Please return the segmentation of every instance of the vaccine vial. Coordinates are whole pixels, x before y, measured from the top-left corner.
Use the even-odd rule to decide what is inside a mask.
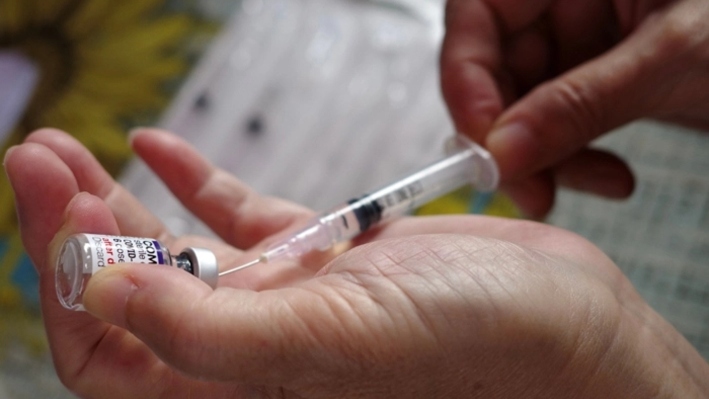
[[[56,268],[56,289],[59,300],[65,308],[79,311],[84,310],[82,299],[85,288],[88,282],[93,275],[104,268],[119,263],[133,263],[163,265],[174,267],[184,270],[204,281],[214,289],[217,284],[219,271],[215,255],[210,250],[187,247],[179,255],[173,256],[169,251],[166,246],[157,240],[149,238],[85,234],[75,234],[66,239],[61,248]]]

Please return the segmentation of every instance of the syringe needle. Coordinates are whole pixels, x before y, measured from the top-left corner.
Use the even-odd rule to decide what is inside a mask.
[[[259,259],[255,259],[255,260],[240,266],[219,273],[219,277],[225,276],[254,266],[261,262],[261,261],[260,257]]]

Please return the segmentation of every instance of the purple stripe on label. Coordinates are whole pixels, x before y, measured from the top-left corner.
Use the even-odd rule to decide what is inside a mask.
[[[160,243],[157,241],[153,241],[153,244],[157,251],[158,261],[159,264],[166,264],[164,260],[163,253],[161,249]]]

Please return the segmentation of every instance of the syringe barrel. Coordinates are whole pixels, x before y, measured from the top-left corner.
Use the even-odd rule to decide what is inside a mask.
[[[325,251],[337,243],[351,239],[361,233],[356,214],[351,210],[350,205],[346,204],[331,211],[311,219],[307,225],[286,238],[271,245],[262,256],[263,260],[270,261],[283,257],[296,258],[304,255],[314,250]]]
[[[350,206],[357,215],[360,227],[360,232],[366,231],[371,226],[381,221],[406,214],[430,201],[471,183],[480,191],[487,192],[495,189],[499,181],[499,173],[495,162],[490,154],[483,148],[462,136],[454,136],[446,145],[447,157],[424,168],[419,171],[380,189],[355,201],[350,201]]]
[[[491,191],[496,188],[499,178],[497,166],[489,153],[478,145],[461,136],[456,136],[447,143],[447,157],[426,167],[415,173],[360,198],[353,200],[315,218],[305,227],[287,238],[271,246],[263,255],[265,262],[284,257],[299,257],[313,250],[327,250],[335,244],[352,239],[382,221],[405,214],[434,199],[468,184],[473,184],[479,191]]]

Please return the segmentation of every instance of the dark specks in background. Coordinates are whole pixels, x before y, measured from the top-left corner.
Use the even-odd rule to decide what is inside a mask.
[[[253,138],[257,138],[261,136],[265,133],[265,124],[264,117],[260,114],[255,114],[248,118],[246,122],[245,131],[246,135]]]
[[[205,91],[200,94],[195,100],[194,104],[194,108],[196,111],[205,112],[210,108],[211,104],[210,97],[209,99],[209,94]]]

